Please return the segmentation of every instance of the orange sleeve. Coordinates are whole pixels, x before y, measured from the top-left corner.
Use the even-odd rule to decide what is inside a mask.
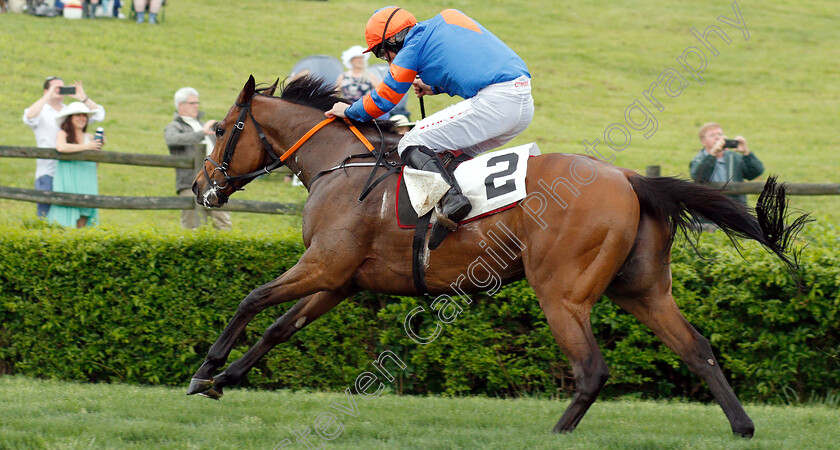
[[[374,102],[370,94],[366,94],[363,99],[363,105],[366,113],[374,118],[382,116],[384,113]]]
[[[394,64],[390,64],[390,73],[394,80],[398,82],[413,82],[417,74],[417,72],[413,70],[403,68]]]
[[[396,105],[402,98],[405,94],[401,94],[395,91],[390,87],[383,81],[377,86],[376,90],[379,95],[386,100]]]

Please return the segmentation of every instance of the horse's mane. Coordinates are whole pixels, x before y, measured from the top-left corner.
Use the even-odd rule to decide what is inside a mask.
[[[325,112],[331,109],[336,102],[352,103],[348,100],[338,95],[333,86],[329,84],[321,77],[315,75],[307,74],[284,84],[281,94],[279,98],[292,103],[308,106],[318,109]],[[393,132],[395,126],[394,122],[387,120],[377,120],[376,122],[383,131]]]
[[[283,100],[302,105],[310,106],[325,112],[332,108],[335,103],[340,102],[349,103],[349,101],[339,96],[335,91],[334,87],[325,82],[323,78],[313,75],[308,74],[294,79],[283,86],[280,98]]]

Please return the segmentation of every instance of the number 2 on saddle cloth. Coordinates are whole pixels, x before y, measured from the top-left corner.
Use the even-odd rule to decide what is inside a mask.
[[[472,210],[462,223],[474,220],[512,208],[527,194],[525,187],[525,179],[528,157],[540,155],[536,143],[532,143],[516,147],[483,154],[474,159],[464,155],[444,154],[444,165],[451,175],[459,183],[461,190],[471,202]],[[419,218],[411,199],[412,184],[406,182],[406,172],[403,168],[397,188],[396,202],[397,222],[400,228],[415,228],[412,249],[412,272],[414,285],[417,291],[424,294],[428,292],[425,282],[425,243],[433,212],[433,209]],[[426,193],[414,191],[414,196],[421,196]]]

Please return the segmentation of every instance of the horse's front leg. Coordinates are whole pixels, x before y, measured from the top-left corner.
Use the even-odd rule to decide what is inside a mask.
[[[219,398],[222,394],[222,387],[238,384],[241,380],[265,354],[277,345],[288,340],[297,332],[336,306],[348,297],[356,293],[358,289],[347,288],[337,291],[323,291],[303,298],[267,328],[260,340],[241,357],[232,363],[221,373],[212,379],[212,388],[200,394],[213,398]]]
[[[335,271],[326,269],[330,266],[324,255],[314,253],[308,250],[295,265],[281,276],[252,291],[239,305],[234,315],[217,340],[211,347],[203,364],[193,376],[188,391],[188,395],[204,392],[212,386],[212,374],[225,363],[235,343],[254,316],[266,308],[275,305],[308,296],[320,291],[334,291],[345,285],[352,270]]]

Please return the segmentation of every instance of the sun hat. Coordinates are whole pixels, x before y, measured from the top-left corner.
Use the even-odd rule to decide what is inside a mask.
[[[370,57],[370,53],[364,53],[364,48],[359,45],[354,45],[348,49],[343,52],[341,58],[344,65],[347,69],[352,69],[351,60],[356,57],[363,57],[366,63]]]
[[[92,110],[87,107],[84,103],[80,102],[73,102],[61,111],[56,117],[56,123],[60,128],[66,117],[78,114],[86,114],[89,120],[93,115],[100,110]]]
[[[395,127],[409,127],[414,126],[417,122],[410,122],[408,118],[404,115],[400,114],[390,116],[390,121],[393,122]]]

